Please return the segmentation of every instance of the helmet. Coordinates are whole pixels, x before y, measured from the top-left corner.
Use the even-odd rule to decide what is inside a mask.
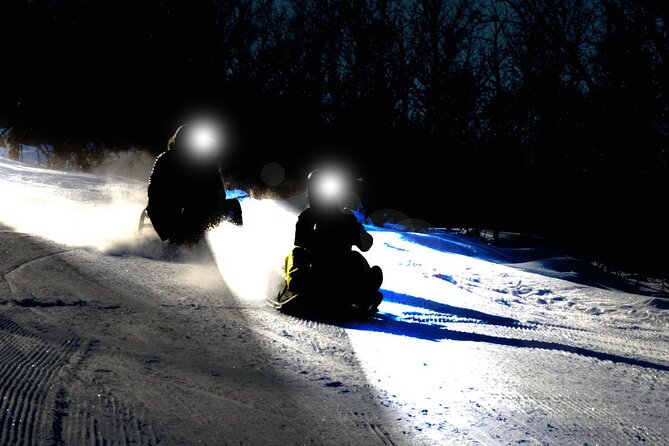
[[[177,129],[173,135],[169,140],[167,145],[169,150],[182,150],[186,146],[185,142],[186,138],[185,135],[189,126],[187,125],[180,125]]]
[[[190,154],[195,158],[206,159],[211,159],[219,156],[222,148],[221,136],[214,127],[206,125],[192,125],[186,124],[180,126],[168,142],[168,149]]]
[[[315,205],[320,207],[325,206],[338,206],[346,191],[348,186],[346,177],[336,170],[324,170],[316,169],[309,174],[307,180],[307,192],[309,201],[312,206]]]
[[[318,180],[318,178],[320,174],[320,170],[319,169],[315,169],[308,174],[307,181],[307,192],[308,196],[311,196],[314,192],[316,188],[316,184]]]

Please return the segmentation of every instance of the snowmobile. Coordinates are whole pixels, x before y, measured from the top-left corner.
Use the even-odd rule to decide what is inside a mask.
[[[300,214],[296,227],[294,248],[286,258],[283,267],[286,282],[277,296],[269,299],[269,304],[275,308],[287,313],[323,319],[365,319],[376,312],[384,296],[379,290],[383,280],[382,270],[377,266],[371,267],[360,252],[351,249],[354,245],[364,252],[371,248],[373,239],[347,207],[341,205],[340,199],[346,192],[347,183],[342,175],[332,172],[316,170],[309,175],[307,182],[308,208]]]
[[[238,225],[243,224],[242,211],[239,201],[235,199],[226,199],[225,188],[219,163],[221,147],[218,137],[211,127],[183,125],[178,129],[168,143],[168,149],[157,157],[152,171],[148,188],[148,205],[141,213],[138,226],[140,234],[147,225],[147,216],[161,240],[176,243],[197,243],[202,239],[208,229],[224,221],[229,221]]]
[[[189,225],[193,229],[189,231],[181,231],[174,235],[162,237],[149,217],[148,206],[141,211],[137,230],[139,235],[143,234],[144,228],[153,228],[163,240],[182,241],[191,241],[196,242],[202,239],[206,230],[216,226],[222,222],[227,221],[239,226],[243,224],[241,205],[237,199],[228,199],[224,201],[224,205],[218,212],[214,212],[209,216],[200,221],[196,221]]]

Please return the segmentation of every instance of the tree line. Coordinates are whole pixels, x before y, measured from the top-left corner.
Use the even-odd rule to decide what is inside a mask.
[[[660,0],[146,0],[4,0],[0,6],[0,39],[8,43],[1,57],[0,127],[13,129],[14,141],[53,143],[56,151],[72,156],[96,146],[144,145],[160,151],[169,132],[189,108],[223,104],[238,116],[241,147],[233,163],[239,175],[250,181],[258,176],[261,161],[278,161],[287,166],[289,175],[298,178],[319,153],[329,150],[350,156],[374,185],[369,207],[402,209],[405,214],[445,226],[486,226],[552,235],[576,250],[596,252],[623,265],[630,259],[642,264],[642,248],[658,241],[669,247],[661,228],[666,189],[669,123],[669,8]]]

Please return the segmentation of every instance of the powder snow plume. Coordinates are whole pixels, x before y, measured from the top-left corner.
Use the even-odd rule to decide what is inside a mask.
[[[226,222],[211,230],[206,237],[221,275],[228,286],[241,300],[258,300],[278,293],[283,283],[282,265],[285,257],[290,251],[294,237],[294,230],[296,219],[296,213],[283,207],[279,202],[273,200],[245,198],[241,200],[244,221],[244,225],[239,227]]]
[[[147,202],[146,182],[119,176],[100,173],[92,174],[57,171],[23,164],[0,158],[0,221],[18,231],[37,235],[68,246],[93,248],[112,255],[138,255],[151,258],[162,258],[165,254],[165,246],[150,227],[139,237],[137,231],[139,217]],[[211,230],[207,237],[207,241],[223,279],[237,296],[244,299],[258,299],[278,292],[283,280],[282,268],[283,260],[292,247],[296,212],[284,207],[278,200],[246,198],[240,199],[245,223],[241,228],[225,223]],[[181,250],[178,258],[198,257],[198,251],[189,252]],[[232,196],[242,194],[242,191],[230,191]]]
[[[0,165],[0,221],[18,231],[34,234],[66,245],[95,248],[103,251],[114,248],[118,244],[136,240],[138,219],[142,210],[146,205],[146,183],[122,177],[58,171],[25,165],[2,158]]]

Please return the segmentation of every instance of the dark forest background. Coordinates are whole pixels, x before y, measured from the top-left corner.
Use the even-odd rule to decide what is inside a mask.
[[[9,144],[52,144],[60,159],[80,159],[83,165],[100,151],[142,146],[158,154],[172,132],[190,111],[209,106],[235,116],[238,145],[227,166],[241,182],[258,183],[262,166],[271,160],[287,167],[289,181],[299,182],[322,153],[336,153],[349,159],[367,179],[367,210],[393,209],[436,226],[490,228],[546,235],[570,252],[622,268],[667,276],[667,262],[654,260],[669,248],[666,228],[669,128],[669,6],[663,1],[615,0],[195,0],[4,0],[0,1],[0,128],[10,129]]]

